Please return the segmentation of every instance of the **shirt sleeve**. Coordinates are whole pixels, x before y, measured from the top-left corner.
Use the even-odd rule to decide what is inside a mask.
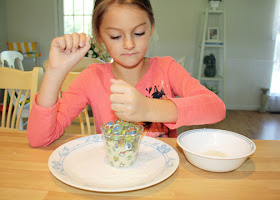
[[[63,133],[66,127],[68,127],[71,123],[80,113],[84,109],[86,104],[88,104],[88,99],[86,94],[84,80],[86,84],[87,80],[85,76],[85,73],[81,74],[72,82],[67,91],[63,92],[62,97],[53,107],[47,108],[40,106],[36,103],[37,97],[37,93],[35,96],[32,108],[29,116],[27,128],[27,137],[29,142],[31,146],[35,147],[42,146],[46,146],[59,138]]]
[[[169,81],[173,92],[175,96],[179,96],[179,98],[169,98],[176,105],[178,112],[178,117],[176,123],[164,123],[171,129],[175,129],[181,126],[199,125],[206,124],[211,124],[216,123],[224,119],[226,111],[224,103],[217,95],[209,90],[199,83],[199,81],[191,76],[183,67],[174,60],[172,60],[168,69]]]

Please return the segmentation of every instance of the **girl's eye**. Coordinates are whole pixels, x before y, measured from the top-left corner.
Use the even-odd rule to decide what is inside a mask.
[[[136,36],[141,36],[145,35],[145,31],[140,33],[135,33]]]
[[[110,36],[111,39],[116,40],[120,38],[120,36]]]

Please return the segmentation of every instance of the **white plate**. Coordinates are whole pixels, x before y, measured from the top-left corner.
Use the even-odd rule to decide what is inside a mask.
[[[169,145],[157,139],[149,137],[143,137],[138,154],[137,159],[131,168],[117,168],[111,167],[107,161],[102,137],[98,134],[79,138],[66,143],[55,150],[50,156],[48,164],[51,172],[56,178],[65,183],[78,188],[92,191],[107,192],[119,192],[135,190],[145,188],[161,182],[171,176],[176,170],[179,164],[179,157],[176,151]]]

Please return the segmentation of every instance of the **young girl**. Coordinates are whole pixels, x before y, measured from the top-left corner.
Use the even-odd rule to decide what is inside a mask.
[[[225,115],[225,107],[223,102],[213,93],[203,86],[187,72],[172,57],[162,57],[146,58],[145,55],[147,51],[150,38],[153,32],[155,23],[151,6],[149,0],[96,0],[93,15],[93,28],[95,45],[105,46],[109,54],[113,59],[113,63],[97,64],[92,64],[78,76],[59,101],[58,96],[63,80],[71,70],[85,55],[90,47],[90,38],[83,34],[76,33],[56,38],[52,41],[49,56],[49,61],[40,90],[36,96],[30,116],[27,129],[27,135],[30,145],[35,147],[48,145],[60,137],[65,129],[79,114],[87,104],[91,106],[95,120],[97,130],[99,134],[102,123],[119,119],[135,122],[143,122],[147,136],[156,137],[177,137],[176,128],[185,125],[196,125],[210,123],[215,123],[223,119]]]

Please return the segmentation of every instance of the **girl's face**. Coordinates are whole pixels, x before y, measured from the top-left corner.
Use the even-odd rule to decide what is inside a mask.
[[[115,63],[127,68],[131,68],[138,65],[143,59],[148,49],[149,39],[153,32],[153,28],[151,24],[148,16],[145,11],[133,6],[123,5],[111,5],[108,10],[103,17],[100,27],[100,34],[101,40],[105,45],[109,54],[113,58]]]

